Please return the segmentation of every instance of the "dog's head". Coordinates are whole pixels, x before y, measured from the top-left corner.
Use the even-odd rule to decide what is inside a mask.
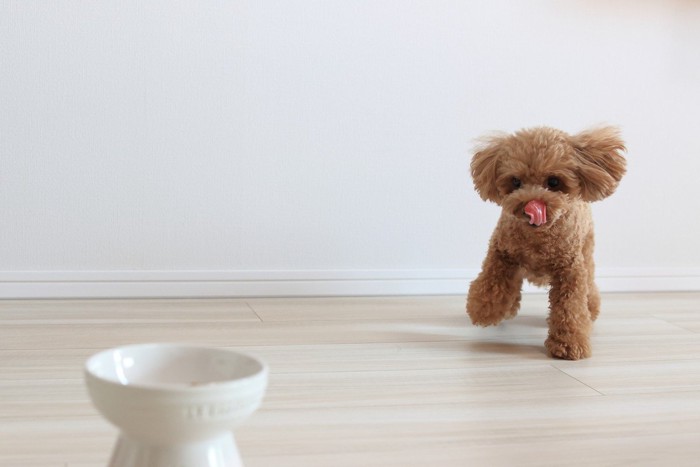
[[[471,170],[476,190],[483,199],[492,201],[503,207],[504,211],[520,219],[526,224],[545,227],[554,224],[575,200],[591,202],[606,198],[614,192],[625,171],[626,164],[622,154],[626,150],[617,128],[605,127],[588,130],[573,136],[553,128],[542,127],[520,131],[512,135],[503,134],[485,138],[471,161]]]

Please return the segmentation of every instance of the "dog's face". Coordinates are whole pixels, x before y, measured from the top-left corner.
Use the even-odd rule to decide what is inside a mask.
[[[590,130],[573,136],[551,128],[542,127],[517,132],[511,135],[501,135],[489,138],[472,158],[471,170],[476,190],[483,199],[495,202],[507,213],[526,224],[547,229],[567,211],[573,200],[595,201],[605,198],[613,193],[625,172],[625,159],[621,156],[625,148],[616,128],[607,127]]]

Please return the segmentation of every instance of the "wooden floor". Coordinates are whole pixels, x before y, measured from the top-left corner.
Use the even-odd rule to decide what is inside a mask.
[[[261,409],[235,434],[247,467],[567,466],[644,465],[675,466],[700,465],[700,294],[659,294],[606,295],[593,338],[594,357],[578,362],[551,360],[544,355],[546,306],[545,295],[525,295],[520,316],[494,329],[472,328],[464,312],[464,297],[412,297],[390,298],[29,301],[0,301],[0,466],[104,466],[117,432],[90,406],[82,380],[82,362],[95,351],[122,344],[146,342],[186,342],[244,349],[266,360],[271,370],[269,391]]]

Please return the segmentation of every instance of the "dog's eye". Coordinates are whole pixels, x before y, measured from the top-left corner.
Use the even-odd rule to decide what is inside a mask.
[[[520,188],[522,184],[521,180],[519,178],[513,177],[512,182],[513,187],[516,189]]]
[[[553,177],[549,177],[547,181],[547,186],[550,188],[556,188],[560,186],[560,181],[557,177],[551,176]]]

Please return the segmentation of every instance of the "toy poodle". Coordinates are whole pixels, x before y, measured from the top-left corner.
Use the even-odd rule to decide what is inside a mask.
[[[473,324],[481,326],[495,325],[516,315],[520,305],[522,280],[526,279],[537,286],[549,286],[550,311],[548,321],[549,330],[545,345],[549,356],[572,360],[591,356],[590,335],[592,324],[599,314],[600,296],[594,281],[594,235],[590,203],[611,196],[625,172],[624,143],[615,127],[595,128],[573,136],[552,128],[540,127],[491,137],[485,140],[472,159],[471,170],[475,188],[482,199],[494,202],[503,208],[491,240],[479,276],[471,283],[467,299],[467,312]]]

